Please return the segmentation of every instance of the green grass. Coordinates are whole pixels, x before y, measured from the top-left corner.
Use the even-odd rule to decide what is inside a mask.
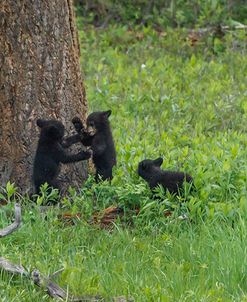
[[[243,33],[228,34],[223,41],[206,39],[193,49],[189,44],[186,32],[168,31],[163,36],[148,28],[131,31],[115,26],[103,31],[89,29],[80,33],[82,55],[81,59],[90,111],[112,109],[111,124],[117,149],[118,163],[112,184],[95,185],[91,178],[77,195],[72,189],[64,204],[73,212],[81,211],[85,217],[73,227],[64,226],[57,218],[55,211],[50,211],[46,217],[40,216],[35,208],[25,205],[22,227],[11,235],[1,240],[0,255],[22,264],[29,270],[36,268],[47,275],[64,266],[65,270],[57,280],[60,284],[69,288],[70,292],[78,295],[91,294],[101,294],[110,302],[110,297],[124,295],[134,297],[136,301],[247,301],[246,263],[247,219],[247,154],[246,149],[247,93],[246,89],[247,59]],[[151,201],[147,186],[136,174],[138,162],[145,158],[153,158],[164,156],[163,168],[184,170],[193,175],[197,189],[193,196],[188,196],[186,205],[160,192],[164,197],[162,202]],[[131,226],[125,227],[118,223],[113,232],[101,230],[88,224],[93,211],[93,203],[98,210],[113,204],[141,206],[141,214],[133,219]],[[51,301],[44,293],[26,280],[0,273],[0,297],[3,302]],[[0,229],[10,223],[12,204],[0,209]],[[174,217],[165,218],[163,214],[167,206],[175,208]],[[190,213],[190,221],[179,221],[175,219],[182,212]],[[67,205],[73,200],[73,206]]]
[[[245,206],[246,201],[247,151],[246,153],[247,138],[245,126],[247,119],[247,79],[247,55],[241,35],[237,39],[236,34],[226,36],[223,41],[205,41],[195,49],[189,46],[186,33],[170,31],[161,36],[151,29],[147,28],[142,31],[130,32],[122,27],[114,27],[104,31],[95,31],[81,32],[82,50],[82,65],[84,69],[90,111],[112,109],[113,113],[111,119],[113,132],[117,147],[118,163],[114,184],[122,186],[124,178],[128,182],[140,182],[136,175],[137,163],[145,158],[164,157],[163,167],[169,169],[180,169],[188,172],[195,177],[195,183],[198,188],[198,196],[190,201],[193,208],[196,202],[198,212],[207,209],[213,215],[215,211],[221,211],[224,215],[231,214],[234,209]]]
[[[68,285],[72,292],[79,295],[100,293],[107,298],[120,295],[133,296],[136,301],[243,301],[247,299],[246,272],[246,252],[247,228],[245,220],[240,220],[234,228],[226,224],[212,223],[196,225],[192,225],[185,223],[168,225],[162,232],[144,232],[140,229],[117,229],[112,233],[93,228],[83,223],[79,223],[74,227],[61,227],[52,212],[45,221],[36,214],[34,222],[26,212],[23,225],[18,232],[1,240],[1,254],[18,263],[20,258],[23,265],[30,269],[37,268],[48,274],[62,267],[66,269],[58,279],[61,285]],[[20,281],[20,277],[10,278],[5,274],[1,274],[1,301],[49,301],[40,290],[31,285],[24,279]]]

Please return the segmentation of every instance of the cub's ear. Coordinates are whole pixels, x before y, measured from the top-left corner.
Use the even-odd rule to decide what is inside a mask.
[[[146,163],[144,161],[140,163],[140,165],[141,169],[145,170],[147,167]]]
[[[36,123],[38,127],[42,128],[42,126],[43,128],[46,122],[44,119],[37,119]]]
[[[103,115],[107,118],[109,118],[110,114],[111,116],[112,111],[110,110],[103,112]]]
[[[163,158],[160,157],[158,158],[153,161],[154,165],[161,167],[159,166],[161,166],[163,162]]]

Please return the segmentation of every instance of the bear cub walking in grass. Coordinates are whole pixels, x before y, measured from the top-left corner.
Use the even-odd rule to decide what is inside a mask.
[[[185,173],[181,172],[166,171],[161,169],[160,167],[163,163],[163,159],[162,158],[158,158],[154,160],[147,159],[140,162],[138,166],[138,175],[142,177],[143,179],[147,181],[151,190],[155,188],[159,185],[163,186],[166,189],[171,193],[176,194],[178,194],[180,187],[181,189],[184,181],[185,181],[191,184],[193,180],[191,176]]]
[[[96,181],[98,182],[100,179],[105,180],[112,180],[112,170],[114,165],[116,165],[116,153],[113,139],[109,121],[108,119],[111,114],[111,110],[101,112],[94,112],[89,115],[86,121],[87,128],[85,129],[81,120],[77,117],[73,118],[72,122],[78,134],[67,139],[64,143],[69,145],[74,142],[79,140],[84,146],[88,146],[92,149],[93,155],[93,162],[95,166],[96,170]]]
[[[60,171],[60,163],[66,164],[88,159],[92,156],[90,151],[82,151],[77,154],[70,154],[66,153],[62,142],[64,135],[64,128],[63,124],[59,121],[55,120],[49,120],[37,119],[37,125],[41,130],[37,149],[34,161],[33,174],[33,179],[35,187],[36,194],[40,194],[40,186],[46,182],[47,182],[49,186],[55,188],[60,189],[59,182],[57,178]]]

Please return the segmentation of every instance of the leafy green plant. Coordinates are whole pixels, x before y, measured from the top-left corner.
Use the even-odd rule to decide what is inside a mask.
[[[9,181],[8,181],[5,188],[2,188],[2,190],[0,192],[0,200],[5,201],[8,203],[10,202],[13,197],[14,199],[16,192],[17,194],[17,188],[14,183],[12,183]],[[2,194],[1,192],[2,191]]]
[[[37,205],[45,205],[49,203],[54,203],[58,202],[59,198],[59,193],[58,189],[50,188],[47,182],[40,187],[40,193],[37,197],[36,201]]]

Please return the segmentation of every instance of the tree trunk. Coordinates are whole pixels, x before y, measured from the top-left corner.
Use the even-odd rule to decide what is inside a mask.
[[[0,186],[4,186],[9,179],[19,187],[21,192],[27,192],[33,186],[31,181],[33,161],[39,135],[39,130],[36,124],[36,118],[55,118],[60,120],[65,124],[66,130],[72,130],[71,119],[76,115],[84,120],[87,110],[87,105],[84,88],[81,76],[79,59],[80,53],[72,0],[1,0],[0,5],[0,81],[1,85],[0,98]],[[80,185],[87,175],[85,162],[63,166],[61,173],[61,179],[67,185]]]

